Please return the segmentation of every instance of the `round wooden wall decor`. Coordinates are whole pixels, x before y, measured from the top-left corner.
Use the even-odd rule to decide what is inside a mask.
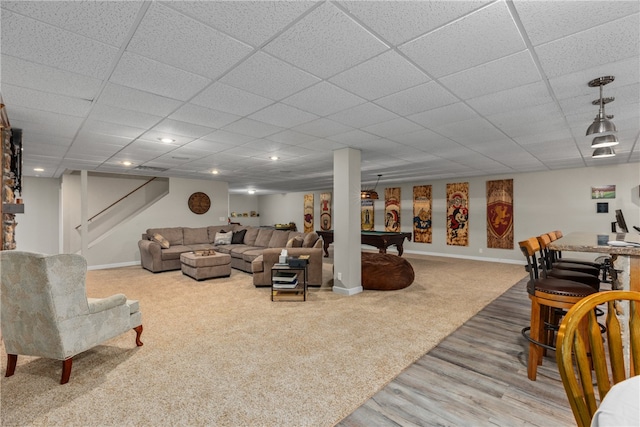
[[[203,214],[207,212],[210,208],[211,204],[211,200],[205,193],[201,192],[195,192],[189,197],[188,202],[188,206],[191,211],[196,214]]]

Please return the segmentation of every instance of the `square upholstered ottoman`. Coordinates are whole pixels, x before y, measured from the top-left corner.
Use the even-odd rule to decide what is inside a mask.
[[[229,277],[231,273],[231,256],[227,254],[217,253],[210,255],[198,255],[192,252],[182,253],[180,257],[182,273],[191,277],[197,280],[201,280],[220,277]]]

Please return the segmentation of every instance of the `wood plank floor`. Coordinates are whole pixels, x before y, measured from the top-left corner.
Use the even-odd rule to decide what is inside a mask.
[[[337,425],[341,427],[366,426],[533,426],[549,427],[576,426],[557,370],[554,351],[550,353],[538,369],[537,382],[527,379],[526,363],[528,344],[519,331],[529,323],[530,304],[524,282],[520,282],[498,298],[398,376],[390,383]]]

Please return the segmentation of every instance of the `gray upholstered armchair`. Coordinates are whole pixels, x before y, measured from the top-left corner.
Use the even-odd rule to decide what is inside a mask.
[[[85,284],[87,265],[83,256],[73,254],[51,255],[17,251],[1,251],[0,256],[1,310],[0,316],[2,336],[8,356],[6,376],[14,375],[18,354],[63,360],[61,384],[68,383],[74,356],[131,329],[136,330],[136,345],[141,346],[140,336],[142,332],[141,315],[137,301],[129,300],[121,293],[102,299],[87,298]]]

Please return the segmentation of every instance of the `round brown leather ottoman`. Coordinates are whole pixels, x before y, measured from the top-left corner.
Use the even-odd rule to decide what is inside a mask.
[[[405,288],[413,283],[415,276],[414,270],[409,262],[403,258],[392,254],[363,252],[361,259],[361,277],[363,289],[370,290],[396,290]]]

